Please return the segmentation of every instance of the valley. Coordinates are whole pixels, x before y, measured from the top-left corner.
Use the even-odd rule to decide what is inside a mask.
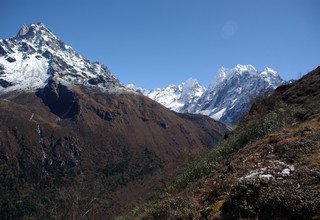
[[[205,88],[192,78],[181,84],[150,90],[139,88],[132,84],[125,86],[105,65],[90,61],[54,35],[42,22],[22,26],[15,37],[0,40],[0,219],[198,219],[319,219],[320,165],[319,149],[320,109],[320,66],[295,81],[285,82],[276,71],[268,67],[261,71],[250,65],[237,65],[233,68],[221,67],[212,82]]]

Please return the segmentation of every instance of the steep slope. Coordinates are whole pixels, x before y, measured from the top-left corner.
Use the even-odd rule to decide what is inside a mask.
[[[224,123],[232,126],[238,123],[239,121],[249,110],[253,101],[258,97],[268,95],[276,88],[285,83],[275,71],[268,67],[263,71],[258,71],[251,65],[237,65],[235,68],[229,69],[222,67],[218,70],[214,79],[207,89],[204,87],[200,86],[196,80],[190,79],[180,85],[171,85],[163,89],[155,89],[150,91],[142,89],[137,89],[132,85],[128,86],[136,90],[142,91],[144,95],[160,103],[173,111],[201,114],[209,116]]]
[[[224,125],[204,116],[175,113],[139,93],[129,91],[120,84],[103,65],[90,62],[55,37],[42,23],[24,26],[15,38],[0,41],[1,86],[0,91],[0,187],[1,192],[0,205],[0,219],[25,218],[48,219],[109,218],[126,210],[132,205],[143,201],[149,192],[161,186],[163,182],[173,177],[177,172],[218,142],[226,130]]]
[[[128,214],[128,218],[143,219],[164,219],[168,218],[175,219],[317,219],[320,215],[320,156],[320,132],[320,106],[318,101],[320,97],[320,66],[297,81],[277,88],[270,97],[256,101],[248,114],[236,129],[207,154],[207,156],[179,175],[145,205]]]

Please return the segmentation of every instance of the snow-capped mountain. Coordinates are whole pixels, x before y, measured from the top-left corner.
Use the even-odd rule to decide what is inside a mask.
[[[92,63],[84,57],[76,52],[69,46],[65,44],[47,29],[43,23],[39,23],[23,26],[15,37],[8,39],[0,40],[0,92],[7,92],[17,90],[30,91],[34,91],[45,86],[50,79],[65,85],[76,85],[97,86],[101,88],[109,89],[121,87],[117,79],[115,79],[105,66],[97,63]]]
[[[15,37],[0,41],[0,159],[1,167],[5,167],[19,184],[14,187],[7,187],[3,191],[3,172],[1,172],[1,192],[6,191],[5,196],[0,196],[0,204],[16,204],[8,212],[0,205],[0,219],[5,216],[19,219],[28,216],[36,219],[69,218],[108,219],[113,219],[121,210],[130,209],[129,205],[144,201],[153,189],[160,188],[159,173],[163,174],[163,179],[169,179],[194,160],[214,146],[224,135],[227,130],[226,126],[205,116],[176,114],[158,103],[137,92],[127,89],[116,80],[105,67],[97,63],[92,63],[59,40],[42,24],[38,23],[23,27]],[[90,207],[94,212],[84,210],[82,205],[77,205],[66,213],[62,204],[72,204],[76,201],[90,201]],[[143,178],[144,184],[138,184]],[[61,196],[69,191],[73,193]]]
[[[284,82],[275,70],[267,67],[262,71],[258,71],[251,65],[238,65],[235,68],[229,69],[221,67],[218,71],[215,78],[203,95],[199,99],[197,103],[192,108],[188,109],[188,112],[192,112],[204,114],[230,125],[237,123],[242,117],[242,116],[248,112],[255,98],[269,94],[276,88],[284,83]]]
[[[60,40],[45,27],[43,23],[39,23],[23,26],[15,37],[3,40],[0,40],[0,92],[5,93],[13,91],[25,91],[34,92],[51,85],[56,88],[59,84],[70,87],[75,86],[97,87],[105,91],[113,92],[125,89],[106,67],[98,63],[92,63]],[[268,67],[263,71],[258,71],[251,65],[238,65],[232,69],[222,68],[218,71],[214,80],[206,89],[195,80],[191,78],[179,85],[171,85],[163,89],[155,89],[150,91],[140,88],[136,88],[132,85],[128,86],[157,101],[167,107],[178,112],[200,113],[221,121],[228,124],[234,124],[249,110],[251,102],[258,96],[263,95],[271,91],[283,83],[277,72]]]
[[[178,85],[170,85],[165,88],[159,88],[149,91],[148,90],[134,87],[132,84],[128,85],[130,89],[131,88],[137,91],[141,91],[145,95],[152,99],[173,110],[179,112],[184,112],[183,107],[190,105],[194,105],[205,91],[205,87],[201,86],[195,79],[189,78],[188,80]]]
[[[156,89],[151,91],[143,90],[145,95],[171,109],[178,112],[198,113],[203,114],[230,125],[236,124],[249,110],[254,99],[268,94],[276,88],[284,83],[284,82],[275,70],[267,67],[262,71],[258,71],[251,65],[238,65],[231,69],[221,67],[216,74],[214,79],[210,84],[207,89],[199,84],[196,80],[190,79],[179,85],[171,85],[163,89]]]
[[[150,91],[147,89],[140,87],[138,87],[133,84],[128,84],[125,86],[131,90],[138,92],[145,95],[149,93]]]

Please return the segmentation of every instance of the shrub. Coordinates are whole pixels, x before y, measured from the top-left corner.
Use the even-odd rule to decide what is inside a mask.
[[[230,194],[226,201],[221,208],[222,212],[224,218],[229,219],[248,218],[257,219],[311,219],[312,217],[319,216],[320,212],[320,193],[316,186],[311,187],[303,186],[297,187],[299,183],[291,179],[284,181],[269,179],[271,180],[255,178],[257,179],[244,180],[239,182],[232,187]]]

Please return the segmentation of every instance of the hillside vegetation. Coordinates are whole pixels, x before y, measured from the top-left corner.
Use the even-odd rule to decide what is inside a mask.
[[[167,184],[162,191],[157,192],[150,196],[149,202],[132,210],[125,216],[118,217],[118,219],[244,219],[250,218],[267,219],[320,219],[320,82],[320,67],[314,70],[292,84],[279,87],[272,95],[267,98],[256,101],[252,107],[250,112],[242,121],[238,127],[207,154],[207,156],[177,176],[175,180]]]

